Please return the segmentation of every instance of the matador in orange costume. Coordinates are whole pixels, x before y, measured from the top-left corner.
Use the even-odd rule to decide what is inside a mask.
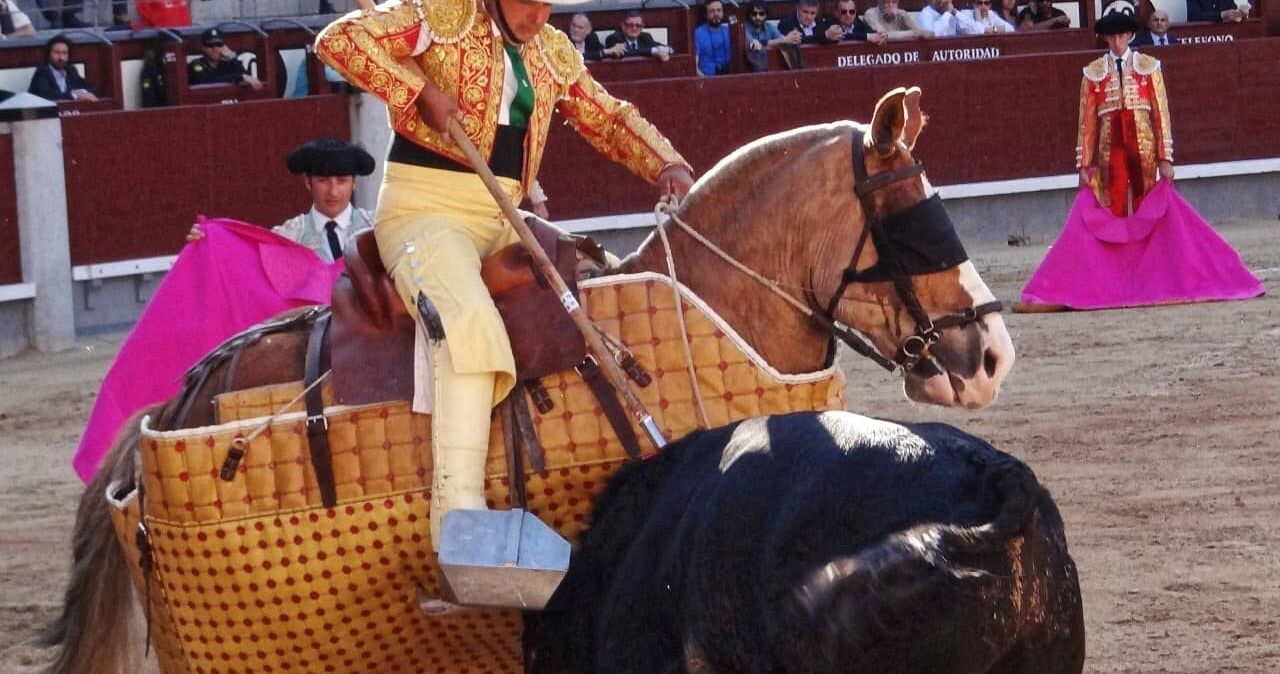
[[[495,201],[446,132],[451,119],[458,120],[510,197],[518,204],[537,176],[553,114],[557,111],[596,149],[658,187],[661,193],[682,196],[692,184],[692,170],[670,143],[627,102],[613,98],[592,78],[567,35],[547,24],[552,4],[571,4],[582,0],[390,0],[370,10],[353,12],[325,28],[316,40],[316,54],[350,82],[386,101],[393,133],[377,207],[374,230],[381,257],[411,315],[418,315],[420,343],[431,343],[431,377],[419,372],[414,409],[432,408],[433,475],[430,533],[437,546],[444,515],[452,509],[485,509],[484,473],[492,406],[503,399],[515,384],[515,364],[503,323],[480,277],[481,260],[519,239]]]
[[[1082,180],[1091,187],[1099,202],[1118,216],[1126,216],[1136,209],[1158,178],[1172,179],[1173,144],[1167,100],[1160,62],[1153,57],[1131,51],[1127,45],[1139,28],[1132,5],[1124,0],[1109,4],[1095,29],[1108,42],[1109,52],[1084,67],[1080,93],[1077,164]]]

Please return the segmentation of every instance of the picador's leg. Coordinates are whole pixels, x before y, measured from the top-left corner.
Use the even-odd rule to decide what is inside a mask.
[[[432,448],[434,465],[430,525],[433,548],[439,550],[443,518],[450,511],[456,509],[482,510],[487,508],[484,496],[484,478],[490,428],[490,415],[495,376],[493,372],[459,373],[453,368],[447,340],[437,343],[433,353],[434,391],[434,409],[432,417]]]

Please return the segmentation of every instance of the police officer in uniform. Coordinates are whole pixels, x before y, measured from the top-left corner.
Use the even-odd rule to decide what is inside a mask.
[[[201,35],[202,56],[188,63],[188,83],[192,85],[218,83],[247,84],[255,89],[260,89],[264,86],[259,80],[246,72],[243,66],[232,51],[226,48],[222,32],[216,28],[211,28]]]

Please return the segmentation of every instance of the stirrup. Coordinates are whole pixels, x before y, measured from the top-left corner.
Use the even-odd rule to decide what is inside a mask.
[[[507,511],[483,510],[452,510],[444,516],[437,559],[442,573],[442,591],[446,599],[461,605],[506,608],[535,611],[543,609],[568,571],[571,544],[533,514],[521,509]]]

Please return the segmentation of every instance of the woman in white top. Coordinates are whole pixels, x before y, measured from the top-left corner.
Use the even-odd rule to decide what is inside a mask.
[[[967,9],[960,12],[958,18],[958,32],[962,35],[977,35],[995,33],[1015,33],[1015,27],[992,11],[992,0],[974,0],[972,9]]]

